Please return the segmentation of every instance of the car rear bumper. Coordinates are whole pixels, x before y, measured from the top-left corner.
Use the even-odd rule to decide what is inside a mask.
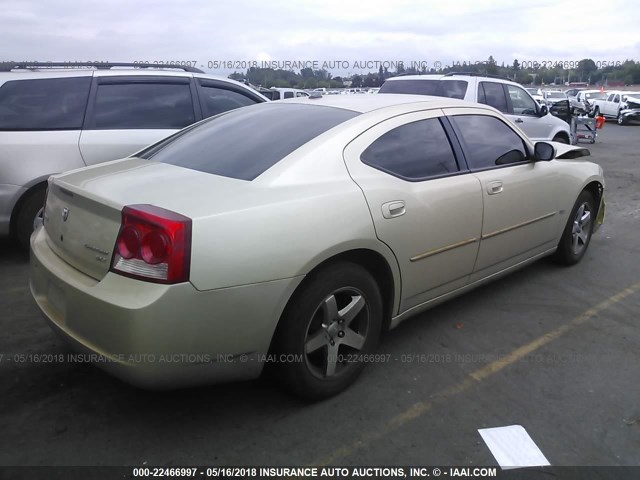
[[[159,389],[255,378],[261,373],[272,336],[286,302],[303,277],[208,291],[198,291],[189,283],[162,285],[139,281],[111,273],[98,281],[73,268],[57,256],[47,245],[45,229],[41,228],[31,237],[31,292],[41,311],[52,327],[64,340],[83,355],[82,361],[92,363],[127,382],[144,388]]]

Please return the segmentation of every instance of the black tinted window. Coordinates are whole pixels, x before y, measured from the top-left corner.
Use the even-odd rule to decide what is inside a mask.
[[[240,93],[225,89],[213,87],[202,86],[200,91],[204,117],[208,117],[241,107],[255,104],[256,100],[250,98]]]
[[[174,129],[181,128],[195,122],[195,117],[189,84],[135,83],[123,83],[121,84],[99,84],[94,109],[94,127],[98,129]]]
[[[508,111],[508,106],[506,96],[504,90],[503,85],[499,83],[489,82],[480,82],[478,93],[478,102],[492,106],[502,112],[507,113]]]
[[[523,141],[510,127],[495,117],[478,115],[461,115],[449,117],[456,127],[456,131],[465,147],[465,153],[470,169],[476,170],[525,161],[528,157]]]
[[[0,87],[0,130],[50,130],[81,129],[91,81],[90,75],[85,77],[8,81]]]
[[[384,134],[374,142],[362,153],[361,158],[363,162],[374,167],[395,175],[410,179],[421,179],[453,173],[459,170],[447,136],[439,120],[435,119],[428,119],[407,124],[396,128]]]
[[[284,97],[285,99],[289,98],[293,98],[294,96],[293,92],[286,92],[284,93]]]
[[[424,79],[420,80],[416,79],[409,79],[405,80],[394,80],[385,82],[380,89],[379,93],[411,94],[422,95],[428,95],[452,98],[460,99],[464,99],[468,85],[466,81],[460,80],[452,80]]]
[[[265,103],[249,108],[232,111],[194,127],[154,146],[142,153],[141,157],[217,175],[246,180],[252,180],[264,172],[283,158],[312,139],[339,124],[356,116],[357,112],[337,108],[309,105]]]

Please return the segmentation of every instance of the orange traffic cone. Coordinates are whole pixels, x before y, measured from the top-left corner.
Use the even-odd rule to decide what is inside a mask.
[[[601,129],[604,127],[605,121],[605,117],[601,115],[598,115],[596,118],[596,127],[597,129]]]

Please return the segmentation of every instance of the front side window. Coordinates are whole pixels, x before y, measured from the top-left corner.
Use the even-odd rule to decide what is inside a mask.
[[[242,94],[228,89],[206,86],[201,86],[201,98],[203,110],[203,116],[208,117],[245,106],[256,104],[256,100],[250,98]]]
[[[179,129],[195,122],[195,116],[189,84],[137,83],[114,83],[112,84],[99,84],[94,107],[94,128],[99,129]]]
[[[535,101],[521,88],[511,85],[507,85],[508,92],[510,97],[513,110],[513,113],[517,115],[536,115],[536,110]],[[548,98],[554,98],[553,92],[549,92]]]
[[[485,115],[458,115],[449,117],[456,128],[456,132],[465,148],[465,154],[470,170],[479,170],[528,161],[529,156],[522,138],[513,131],[510,127],[500,120],[494,117]]]
[[[502,84],[493,82],[480,82],[478,90],[478,102],[489,105],[504,113],[509,113],[508,105],[503,86]]]
[[[414,122],[395,128],[381,136],[368,147],[361,155],[361,159],[364,163],[393,175],[412,180],[418,180],[455,173],[459,171],[457,163],[448,138],[439,120],[434,118]]]
[[[0,88],[0,130],[70,130],[81,129],[83,122],[91,81],[90,75],[81,77],[6,81]]]

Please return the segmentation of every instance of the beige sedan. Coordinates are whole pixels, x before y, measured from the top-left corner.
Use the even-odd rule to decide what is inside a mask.
[[[55,331],[96,364],[124,380],[148,388],[168,388],[257,377],[268,366],[291,391],[312,399],[335,395],[353,382],[375,353],[380,334],[414,314],[549,254],[566,266],[582,260],[592,234],[604,214],[604,181],[601,167],[584,159],[589,150],[562,144],[532,143],[518,128],[492,107],[449,99],[395,95],[327,96],[262,104],[244,108],[202,121],[128,158],[50,177],[43,224],[32,236],[31,289],[36,302]]]

